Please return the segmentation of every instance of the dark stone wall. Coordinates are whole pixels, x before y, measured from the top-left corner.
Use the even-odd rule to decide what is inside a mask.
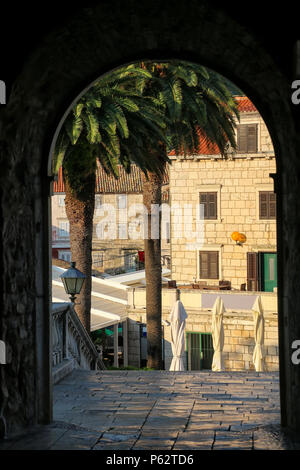
[[[291,339],[300,339],[300,329],[296,306],[300,301],[299,277],[300,255],[298,216],[300,212],[298,194],[300,165],[297,157],[300,145],[296,130],[298,117],[292,108],[290,97],[290,82],[279,68],[276,54],[269,54],[250,30],[242,26],[212,2],[192,0],[187,5],[183,2],[139,1],[109,0],[85,9],[62,22],[36,43],[10,88],[8,105],[0,112],[0,162],[2,171],[0,176],[2,220],[1,233],[3,247],[1,265],[3,291],[0,318],[0,338],[6,342],[9,350],[9,364],[0,367],[0,421],[7,434],[13,434],[26,425],[38,421],[45,422],[51,418],[51,398],[49,354],[49,296],[48,197],[50,186],[47,170],[50,146],[57,127],[63,115],[72,102],[91,82],[118,65],[142,59],[170,59],[178,57],[207,65],[230,78],[252,99],[266,122],[276,151],[280,200],[278,212],[280,323],[281,370],[283,423],[300,429],[300,405],[296,398],[300,393],[299,372],[289,359]]]

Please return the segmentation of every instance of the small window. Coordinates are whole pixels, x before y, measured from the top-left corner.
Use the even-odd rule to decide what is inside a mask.
[[[64,207],[65,205],[65,195],[59,195],[58,198],[58,206],[60,207]]]
[[[127,206],[127,198],[126,194],[122,194],[124,195],[117,195],[117,205],[118,209],[125,209]]]
[[[268,191],[260,191],[259,194],[259,218],[262,219],[275,219],[276,217],[276,195],[274,192]]]
[[[217,218],[217,192],[201,192],[199,196],[199,200],[200,204],[203,204],[204,208],[204,219],[209,220],[216,220]]]
[[[60,221],[59,224],[59,238],[68,238],[69,236],[69,221]]]
[[[118,226],[118,238],[121,239],[127,239],[127,224],[125,223],[119,223]]]
[[[199,253],[199,257],[200,279],[219,279],[219,252],[217,251],[202,251],[200,252]]]
[[[102,195],[96,194],[95,197],[95,209],[100,209],[102,206]]]
[[[137,260],[137,254],[134,252],[127,252],[125,249],[124,254],[124,261],[125,271],[127,272],[134,271],[136,270]]]
[[[258,151],[257,140],[257,124],[248,124],[246,125],[239,125],[237,129],[237,147],[239,153],[255,153]]]

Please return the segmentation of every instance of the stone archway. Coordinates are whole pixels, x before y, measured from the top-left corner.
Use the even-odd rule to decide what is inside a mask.
[[[300,261],[299,229],[297,225],[299,176],[300,163],[296,160],[300,147],[291,110],[290,86],[272,59],[254,37],[219,8],[215,8],[208,2],[191,1],[188,9],[180,5],[175,9],[168,3],[130,1],[130,5],[114,0],[95,7],[85,9],[62,26],[55,28],[32,53],[13,85],[1,124],[1,157],[5,163],[1,178],[2,216],[2,241],[3,249],[2,268],[4,288],[0,321],[0,333],[8,348],[8,364],[1,368],[0,404],[0,420],[8,435],[33,422],[50,422],[52,409],[49,352],[50,325],[49,320],[50,279],[49,274],[49,192],[51,176],[48,163],[49,149],[57,124],[73,100],[91,83],[101,75],[120,65],[142,59],[165,59],[180,58],[201,63],[218,71],[240,86],[255,104],[267,125],[273,142],[277,159],[276,191],[279,195],[278,215],[279,287],[279,331],[282,425],[300,431],[300,376],[298,366],[291,362],[291,343],[300,337],[300,321],[297,315],[297,304],[300,299],[300,293],[298,277]]]

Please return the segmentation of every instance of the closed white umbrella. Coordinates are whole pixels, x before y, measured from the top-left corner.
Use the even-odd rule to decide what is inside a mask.
[[[223,316],[225,309],[223,301],[220,297],[217,297],[213,307],[212,318],[212,336],[214,352],[212,363],[212,371],[225,371],[223,356],[222,352],[224,345],[224,337]]]
[[[255,345],[253,355],[253,361],[256,371],[264,371],[264,320],[263,309],[260,295],[256,299],[252,309],[253,313],[254,325],[254,333]]]
[[[187,314],[181,301],[177,300],[172,309],[169,317],[171,329],[171,344],[173,356],[169,371],[184,371],[183,355],[184,351],[184,333],[185,325]]]

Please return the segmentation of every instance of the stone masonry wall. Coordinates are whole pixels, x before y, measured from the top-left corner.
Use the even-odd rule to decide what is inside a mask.
[[[248,159],[244,158],[223,161],[219,159],[187,160],[173,160],[170,175],[170,186],[171,204],[193,204],[193,225],[190,230],[196,231],[195,219],[196,217],[195,208],[199,201],[199,192],[203,191],[216,190],[220,192],[220,206],[217,220],[204,220],[204,236],[202,249],[214,249],[220,252],[221,261],[219,279],[230,280],[233,287],[238,288],[247,281],[247,258],[246,253],[252,251],[276,251],[276,220],[259,220],[258,192],[264,190],[273,191],[273,183],[268,174],[276,172],[275,158],[263,158],[259,157]],[[181,282],[191,282],[194,278],[199,279],[198,256],[197,248],[190,249],[195,239],[182,236],[182,218],[171,215],[171,249],[172,279]],[[247,240],[243,246],[236,245],[231,239],[231,234],[234,230],[246,234]]]

